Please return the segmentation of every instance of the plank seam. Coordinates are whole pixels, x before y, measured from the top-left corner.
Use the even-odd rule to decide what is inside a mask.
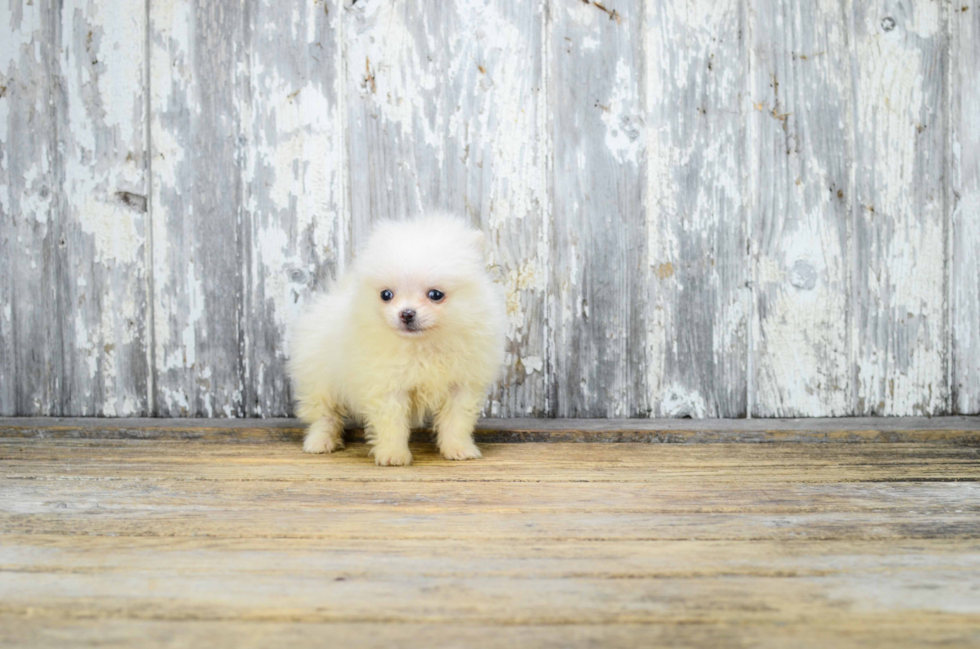
[[[236,125],[238,130],[235,155],[237,164],[236,173],[237,224],[236,231],[237,262],[240,275],[237,289],[239,293],[235,302],[236,314],[238,361],[237,374],[239,391],[237,409],[241,416],[255,416],[251,367],[253,319],[254,314],[252,278],[255,224],[253,210],[249,209],[250,185],[243,181],[243,173],[250,163],[251,150],[241,144],[247,138],[243,115],[250,115],[253,108],[253,72],[252,67],[253,45],[252,14],[248,3],[244,3],[239,27],[244,50],[245,70],[240,76],[236,74],[234,82],[238,98]]]
[[[338,176],[340,204],[339,222],[337,226],[337,267],[335,279],[341,277],[346,271],[348,261],[352,253],[350,249],[352,220],[352,204],[350,193],[352,184],[350,163],[348,120],[347,82],[348,78],[348,52],[346,34],[347,7],[344,0],[339,0],[338,5],[338,26],[335,32],[340,55],[335,72],[336,76],[337,114],[336,127],[339,145],[338,157],[340,166]]]
[[[552,123],[550,107],[552,49],[550,41],[553,29],[549,0],[541,0],[539,7],[542,14],[541,88],[538,102],[539,118],[539,127],[542,133],[544,142],[544,150],[541,157],[541,180],[544,184],[542,195],[545,203],[542,207],[542,229],[545,277],[545,287],[552,287],[553,271],[551,262],[553,231],[554,150],[552,136]],[[548,290],[546,297],[546,304],[543,316],[543,338],[545,362],[543,367],[544,389],[544,399],[543,412],[547,416],[557,416],[557,383],[553,382],[556,360],[555,356],[556,344],[552,318],[557,315],[556,292]],[[534,404],[530,404],[530,411],[533,411]]]
[[[51,372],[55,377],[56,383],[48,405],[57,400],[56,411],[63,415],[71,413],[68,406],[71,394],[66,394],[73,382],[66,364],[74,361],[74,354],[66,354],[69,327],[65,326],[67,313],[72,312],[65,303],[67,295],[65,269],[65,259],[59,245],[65,242],[65,218],[69,212],[65,191],[58,191],[57,198],[52,202],[51,215],[53,219],[52,229],[56,251],[53,255],[55,320],[59,325],[57,339],[60,357],[59,368],[61,373]],[[57,66],[58,56],[63,46],[61,12],[51,8],[47,26],[51,40],[45,62],[50,95],[50,113],[53,135],[52,161],[51,168],[56,188],[66,187],[65,166],[65,156],[61,145],[62,133],[61,125],[66,101],[66,91]]]
[[[746,325],[746,402],[745,419],[753,419],[756,398],[754,375],[755,370],[754,355],[755,338],[754,334],[757,292],[756,279],[757,272],[756,265],[758,254],[752,249],[754,226],[753,210],[746,208],[746,199],[752,200],[754,189],[754,176],[750,182],[748,174],[740,173],[740,179],[742,194],[742,215],[744,231],[747,239],[745,249],[747,267],[749,296],[748,303],[748,315]],[[749,96],[751,72],[751,58],[745,36],[747,24],[746,15],[749,10],[746,0],[739,3],[739,36],[740,56],[742,60],[740,75],[741,79],[742,97],[739,108],[742,114],[739,119],[741,132],[739,140],[743,148],[742,159],[753,149],[749,140],[752,134],[747,123],[749,118],[744,110],[744,102]]]
[[[953,195],[952,178],[954,167],[952,156],[954,142],[953,129],[954,118],[952,113],[953,105],[952,89],[954,65],[952,48],[953,42],[953,26],[951,16],[951,3],[947,1],[942,3],[945,43],[945,55],[943,59],[946,67],[944,77],[945,87],[943,108],[944,130],[943,173],[944,177],[943,207],[944,231],[944,310],[945,359],[947,388],[945,397],[947,414],[957,414],[956,388],[954,384],[953,325],[953,289],[952,285],[953,251],[953,208],[955,201]]]
[[[846,362],[851,366],[846,368],[844,373],[845,379],[849,379],[846,414],[854,416],[862,414],[857,411],[856,343],[854,303],[855,293],[855,262],[857,258],[855,235],[855,216],[857,208],[856,169],[856,130],[857,126],[856,81],[856,63],[853,56],[854,38],[853,11],[847,11],[843,17],[845,22],[844,37],[851,66],[850,91],[847,97],[850,103],[841,113],[846,116],[849,108],[850,120],[846,126],[845,139],[847,150],[845,154],[845,175],[844,179],[850,216],[845,224],[846,247],[840,252],[846,262],[844,272],[847,300],[845,312],[846,350]]]
[[[156,345],[155,294],[153,247],[153,184],[152,95],[152,76],[151,54],[152,50],[151,19],[151,0],[145,0],[144,5],[145,14],[144,69],[145,78],[144,109],[145,187],[147,191],[144,254],[146,267],[147,321],[147,340],[146,355],[147,369],[146,402],[145,410],[148,416],[156,415],[155,390],[156,368],[155,349]]]

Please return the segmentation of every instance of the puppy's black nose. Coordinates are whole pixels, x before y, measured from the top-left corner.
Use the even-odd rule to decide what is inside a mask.
[[[407,309],[400,312],[400,318],[404,323],[409,324],[414,320],[416,314],[415,310]]]

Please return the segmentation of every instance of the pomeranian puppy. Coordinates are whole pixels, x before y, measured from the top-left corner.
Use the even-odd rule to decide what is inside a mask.
[[[483,233],[469,228],[461,220],[447,215],[434,215],[412,220],[379,223],[347,274],[327,294],[316,298],[298,322],[293,337],[289,370],[296,395],[298,416],[308,425],[303,448],[308,453],[328,453],[343,447],[342,436],[345,417],[363,423],[375,462],[381,466],[409,465],[413,459],[408,445],[411,428],[432,418],[440,451],[446,459],[464,460],[482,457],[472,437],[477,417],[502,363],[505,313],[503,297],[485,269]]]

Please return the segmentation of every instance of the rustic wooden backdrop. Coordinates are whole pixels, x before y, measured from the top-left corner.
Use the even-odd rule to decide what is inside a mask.
[[[310,295],[343,270],[374,219],[443,207],[464,213],[490,235],[494,272],[507,289],[509,369],[487,405],[489,415],[737,417],[980,413],[980,7],[975,0],[92,0],[0,0],[0,414],[212,416],[283,416],[291,411],[283,332]]]

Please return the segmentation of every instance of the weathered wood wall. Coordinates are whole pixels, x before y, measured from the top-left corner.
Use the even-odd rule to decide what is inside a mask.
[[[449,207],[489,233],[494,271],[508,293],[508,370],[488,403],[488,414],[503,416],[746,416],[929,415],[980,412],[980,7],[971,0],[603,0],[196,0],[2,0],[0,24],[0,414],[41,415],[280,416],[291,412],[284,333],[307,298],[343,270],[375,219]]]

